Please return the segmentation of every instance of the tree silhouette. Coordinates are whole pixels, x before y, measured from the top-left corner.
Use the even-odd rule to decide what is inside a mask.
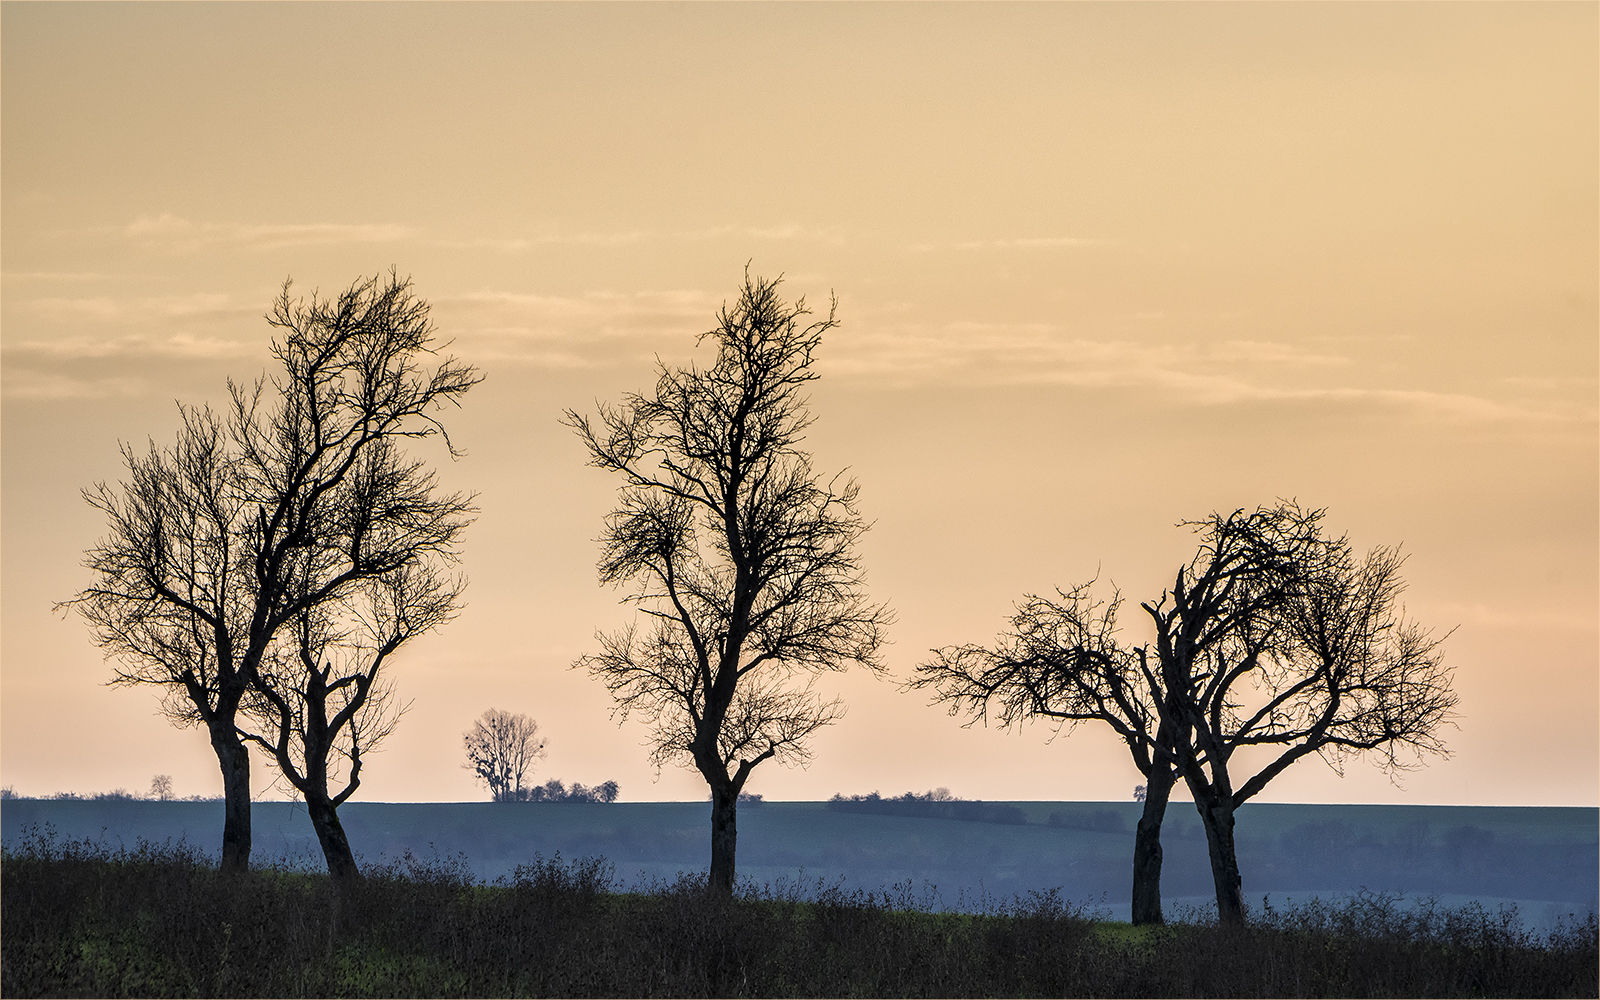
[[[419,563],[364,582],[336,605],[326,604],[304,610],[263,659],[247,714],[262,730],[243,734],[268,753],[282,775],[303,797],[331,876],[356,880],[360,873],[336,809],[358,789],[365,756],[393,731],[403,710],[393,702],[393,689],[380,674],[392,654],[407,641],[448,622],[455,615],[461,582],[443,577],[434,566]]]
[[[778,283],[747,275],[735,306],[720,310],[716,328],[706,334],[718,348],[711,368],[660,369],[654,395],[629,394],[619,407],[600,406],[598,424],[569,410],[566,417],[590,451],[590,464],[621,475],[619,507],[607,518],[599,569],[602,582],[635,585],[629,597],[649,623],[599,635],[601,653],[577,661],[608,686],[623,717],[638,712],[653,725],[653,763],[691,763],[707,781],[712,798],[710,887],[730,894],[735,878],[737,800],[755,766],[769,759],[804,761],[809,737],[844,711],[838,700],[825,702],[795,677],[861,664],[879,673],[878,650],[890,617],[885,607],[868,604],[853,544],[867,527],[858,512],[856,483],[818,477],[800,444],[811,419],[801,392],[816,376],[811,364],[823,333],[837,325],[832,308],[826,320],[801,325],[809,312],[802,299],[789,306],[777,295]]]
[[[525,798],[525,779],[535,761],[545,756],[546,740],[538,735],[538,725],[531,717],[491,708],[485,712],[464,735],[464,744],[468,760],[467,765],[489,788],[493,802],[514,802]]]
[[[1069,728],[1087,720],[1108,724],[1128,747],[1135,765],[1144,777],[1141,817],[1136,828],[1132,878],[1132,921],[1137,924],[1162,923],[1160,876],[1163,861],[1160,834],[1170,793],[1179,776],[1174,736],[1163,717],[1164,679],[1143,647],[1126,648],[1117,641],[1120,596],[1101,602],[1092,597],[1092,582],[1058,594],[1058,600],[1028,595],[993,648],[971,645],[934,650],[935,658],[921,665],[910,687],[933,689],[936,701],[948,704],[952,714],[968,713],[974,722],[993,718],[1005,729],[1039,718]]]
[[[282,628],[317,609],[336,605],[361,585],[452,550],[470,507],[463,496],[433,496],[430,483],[362,478],[374,455],[404,439],[444,434],[435,410],[455,402],[479,380],[474,370],[447,357],[429,372],[419,367],[433,340],[427,305],[394,273],[355,282],[333,299],[292,299],[287,281],[266,320],[278,333],[270,347],[280,369],[246,387],[229,382],[230,405],[224,418],[205,407],[179,406],[182,423],[175,444],[141,453],[122,446],[129,477],[115,488],[103,483],[83,495],[109,519],[109,534],[86,554],[95,581],[70,602],[93,628],[96,642],[117,662],[113,684],[152,684],[163,690],[163,710],[177,725],[204,725],[219,761],[224,787],[223,870],[246,869],[251,849],[249,755],[237,724],[242,702],[261,681],[260,666]],[[380,495],[392,484],[400,493]]]
[[[1303,511],[1290,502],[1273,508],[1211,517],[1193,526],[1202,534],[1202,550],[1159,601],[1141,606],[1156,625],[1169,689],[1175,693],[1173,719],[1184,776],[1206,830],[1221,921],[1242,924],[1245,907],[1233,833],[1235,811],[1295,761],[1315,753],[1339,773],[1350,755],[1377,752],[1379,765],[1392,774],[1416,765],[1424,754],[1447,754],[1440,734],[1457,702],[1438,639],[1406,616],[1398,601],[1404,585],[1399,572],[1404,559],[1397,547],[1378,547],[1358,558],[1346,537],[1322,537],[1322,510]],[[1276,754],[1240,783],[1234,773],[1235,752],[1250,747]],[[1223,638],[1198,649],[1195,639],[1219,629]],[[1246,567],[1234,572],[1212,572],[1218,565]]]
[[[1124,740],[1148,783],[1134,857],[1133,915],[1136,922],[1159,922],[1160,826],[1172,785],[1181,777],[1192,795],[1206,830],[1221,920],[1238,924],[1244,913],[1233,831],[1235,811],[1293,762],[1315,752],[1337,768],[1349,754],[1378,750],[1380,765],[1392,771],[1411,765],[1404,752],[1443,754],[1439,733],[1456,701],[1437,642],[1399,610],[1399,550],[1383,547],[1357,559],[1346,538],[1325,538],[1320,527],[1324,512],[1284,503],[1189,523],[1202,537],[1200,549],[1158,601],[1140,605],[1156,631],[1154,641],[1125,646],[1117,637],[1120,597],[1096,603],[1088,584],[1060,594],[1060,601],[1028,597],[995,647],[948,647],[920,668],[914,687],[929,687],[953,710],[1014,725],[1038,716],[1066,726],[1089,720],[1107,723]],[[1278,754],[1236,789],[1232,772],[1234,753],[1244,747],[1276,749]]]

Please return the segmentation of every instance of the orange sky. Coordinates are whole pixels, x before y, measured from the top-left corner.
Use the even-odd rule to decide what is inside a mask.
[[[461,762],[460,733],[488,706],[533,714],[551,740],[539,778],[621,782],[624,799],[701,798],[696,774],[648,767],[642,728],[611,723],[606,692],[566,666],[630,613],[594,581],[595,539],[615,489],[556,417],[651,385],[653,358],[684,364],[747,262],[819,304],[836,292],[842,326],[823,344],[810,441],[818,469],[852,468],[874,528],[861,546],[871,594],[896,609],[888,665],[903,680],[929,647],[990,639],[1018,597],[1102,575],[1133,598],[1155,597],[1193,545],[1175,521],[1292,495],[1363,546],[1404,541],[1411,613],[1450,636],[1461,702],[1453,756],[1393,784],[1376,768],[1301,762],[1269,787],[1271,801],[1597,804],[1597,567],[1600,116],[1595,4],[1235,5],[6,5],[0,8],[0,252],[3,385],[0,778],[23,794],[147,787],[152,773],[171,773],[179,795],[221,790],[204,735],[168,727],[151,691],[115,690],[82,622],[49,612],[88,581],[78,561],[104,528],[77,490],[119,474],[118,440],[171,439],[175,400],[213,402],[267,365],[266,305],[285,276],[329,292],[392,264],[411,276],[457,353],[488,376],[449,425],[469,457],[441,469],[448,485],[481,492],[482,517],[466,537],[467,611],[396,661],[409,713],[358,793],[369,801],[482,798]],[[1059,739],[968,730],[891,681],[826,678],[851,711],[816,741],[809,770],[761,767],[751,789],[779,799],[946,787],[969,798],[1126,799],[1139,777],[1121,746],[1092,728]]]

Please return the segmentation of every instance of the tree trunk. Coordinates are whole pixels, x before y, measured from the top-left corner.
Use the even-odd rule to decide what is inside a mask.
[[[1219,922],[1224,925],[1242,926],[1246,920],[1242,894],[1242,881],[1239,872],[1234,835],[1234,809],[1231,801],[1197,804],[1206,831],[1216,893]]]
[[[361,877],[346,835],[332,802],[306,795],[307,811],[317,835],[331,876],[340,881],[358,881]]]
[[[709,888],[714,894],[731,897],[735,878],[735,858],[737,834],[736,825],[737,792],[729,785],[712,789],[711,830],[711,859],[709,877]]]
[[[218,725],[211,730],[211,743],[218,758],[223,780],[224,798],[224,821],[221,866],[223,872],[243,872],[248,870],[252,846],[250,772],[249,750],[235,733],[231,718],[225,727]]]
[[[1175,772],[1157,767],[1152,769],[1155,774],[1147,776],[1146,796],[1142,815],[1138,822],[1133,862],[1132,906],[1131,917],[1134,925],[1163,923],[1160,883],[1163,856],[1160,840],[1161,829],[1171,790],[1176,780]]]

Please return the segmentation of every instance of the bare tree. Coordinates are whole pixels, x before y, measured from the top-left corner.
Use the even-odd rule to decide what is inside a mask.
[[[403,567],[354,589],[344,600],[306,609],[280,638],[263,662],[248,714],[261,730],[243,734],[270,755],[280,773],[303,798],[331,875],[341,879],[357,879],[360,873],[336,810],[359,788],[365,757],[394,730],[403,708],[394,704],[393,689],[380,674],[393,653],[409,640],[448,622],[456,612],[461,581],[442,577],[432,565]]]
[[[101,483],[84,497],[109,518],[109,534],[86,554],[95,581],[70,602],[89,621],[98,644],[117,661],[113,684],[153,684],[162,689],[166,714],[178,725],[205,725],[223,773],[224,803],[223,870],[244,870],[251,854],[249,755],[237,725],[241,704],[260,678],[259,668],[280,629],[315,608],[338,601],[364,581],[385,576],[452,546],[466,499],[453,495],[415,506],[399,495],[357,501],[360,489],[383,489],[379,479],[356,484],[371,452],[401,440],[444,433],[435,411],[446,402],[454,403],[479,380],[474,370],[447,357],[429,372],[419,367],[433,340],[427,304],[414,295],[409,281],[391,275],[359,280],[333,299],[291,299],[288,282],[266,319],[279,332],[271,347],[280,371],[247,387],[229,383],[231,403],[225,419],[206,408],[179,406],[182,423],[175,445],[141,454],[124,445],[129,478],[114,488]]]
[[[152,779],[149,797],[159,801],[171,801],[174,796],[172,779],[170,775],[156,774]]]
[[[492,708],[485,712],[463,736],[468,766],[488,786],[493,802],[514,802],[526,798],[525,780],[535,761],[546,756],[546,740],[538,734],[538,723],[527,715],[511,713]]]
[[[1103,603],[1093,597],[1090,583],[1048,599],[1030,595],[1016,610],[1008,629],[992,648],[970,645],[936,650],[934,659],[919,666],[911,687],[934,689],[936,701],[947,704],[952,714],[969,713],[970,723],[993,718],[1005,729],[1036,719],[1048,720],[1059,729],[1095,720],[1109,725],[1128,747],[1134,763],[1146,780],[1136,797],[1144,804],[1136,832],[1132,874],[1132,921],[1137,924],[1162,923],[1160,879],[1163,860],[1160,834],[1171,791],[1179,776],[1174,734],[1164,722],[1165,682],[1145,647],[1126,648],[1117,641],[1119,595]]]
[[[1119,598],[1097,604],[1086,585],[1061,594],[1060,602],[1028,597],[995,648],[951,646],[919,669],[918,687],[932,687],[952,709],[1013,725],[1037,716],[1067,725],[1090,720],[1106,723],[1125,741],[1148,784],[1135,847],[1133,911],[1136,922],[1160,922],[1160,825],[1171,788],[1181,777],[1192,794],[1207,833],[1221,920],[1242,922],[1243,906],[1233,834],[1233,812],[1294,761],[1316,752],[1336,766],[1349,754],[1378,749],[1381,765],[1391,770],[1407,766],[1403,750],[1443,753],[1438,734],[1456,700],[1434,640],[1397,612],[1399,558],[1393,549],[1377,549],[1363,561],[1355,559],[1345,538],[1327,539],[1321,532],[1322,513],[1282,501],[1274,507],[1216,515],[1190,525],[1203,535],[1199,553],[1178,572],[1173,588],[1142,608],[1155,628],[1155,641],[1126,646],[1117,639]],[[1280,748],[1277,756],[1235,791],[1229,763],[1240,747]]]
[[[661,367],[653,396],[629,394],[617,408],[601,405],[598,424],[569,410],[565,418],[588,446],[592,464],[622,476],[619,506],[606,520],[599,577],[606,583],[635,585],[630,597],[649,624],[600,635],[601,653],[577,661],[608,686],[623,718],[636,711],[653,725],[653,762],[691,764],[712,791],[710,888],[730,894],[735,877],[736,803],[753,769],[765,760],[805,761],[808,737],[843,713],[838,700],[823,702],[808,683],[792,681],[858,663],[881,673],[878,651],[890,614],[867,601],[853,545],[867,526],[858,512],[856,483],[821,479],[799,446],[811,419],[801,390],[814,379],[813,358],[823,333],[837,325],[832,308],[826,320],[802,324],[809,312],[802,299],[789,306],[778,295],[778,281],[747,275],[735,306],[720,310],[716,328],[701,337],[713,340],[718,354],[710,369]]]
[[[1404,587],[1399,572],[1404,560],[1397,548],[1377,547],[1358,559],[1346,537],[1324,539],[1320,530],[1324,512],[1282,503],[1250,513],[1216,514],[1194,525],[1202,536],[1201,552],[1157,603],[1141,605],[1156,625],[1173,706],[1173,719],[1183,774],[1207,833],[1220,918],[1226,923],[1243,923],[1244,905],[1233,830],[1235,811],[1295,761],[1315,753],[1339,773],[1349,756],[1376,751],[1378,764],[1392,774],[1415,765],[1424,754],[1446,755],[1440,734],[1457,702],[1438,639],[1406,616],[1397,601]],[[1235,753],[1243,748],[1268,752],[1267,762],[1239,781],[1234,772]],[[1234,559],[1260,568],[1220,583],[1208,568]],[[1221,630],[1224,639],[1195,652],[1191,637]]]

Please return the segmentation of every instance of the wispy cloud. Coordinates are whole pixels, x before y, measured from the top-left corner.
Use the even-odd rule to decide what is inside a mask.
[[[287,247],[352,243],[391,243],[417,236],[420,231],[414,227],[390,223],[375,224],[321,223],[233,224],[193,221],[168,213],[140,216],[124,226],[110,228],[110,233],[144,248],[176,253],[215,249],[240,249],[263,250]]]
[[[807,241],[840,244],[846,242],[846,235],[839,231],[806,226],[794,223],[766,226],[735,226],[727,225],[698,230],[683,231],[675,235],[684,239],[699,240],[710,240],[731,238],[740,240],[749,239],[765,241]]]
[[[697,242],[724,239],[770,241],[809,241],[839,244],[845,242],[845,236],[839,232],[794,224],[781,224],[769,226],[738,226],[728,225],[689,230],[654,231],[650,230],[629,230],[610,232],[583,231],[568,233],[553,232],[529,236],[455,239],[425,239],[431,245],[463,249],[478,248],[514,252],[561,246],[608,247],[648,243]]]
[[[915,244],[910,248],[916,252],[931,252],[945,250],[961,250],[1058,249],[1111,244],[1116,241],[1092,238],[1063,236],[1002,238],[954,241],[925,242]]]
[[[132,299],[98,296],[77,298],[61,297],[45,297],[28,300],[23,304],[28,311],[41,318],[55,322],[69,323],[87,320],[98,322],[117,322],[208,317],[212,318],[233,317],[245,314],[260,315],[264,310],[264,305],[245,305],[235,302],[225,293],[192,293],[187,295],[157,296]]]
[[[260,355],[264,349],[264,340],[247,341],[214,336],[198,336],[181,332],[164,335],[130,334],[108,337],[79,335],[27,340],[5,345],[6,356],[30,356],[60,361],[116,357],[157,357],[209,359]]]
[[[1424,416],[1430,420],[1461,423],[1594,423],[1595,407],[1552,399],[1536,403],[1495,399],[1462,393],[1349,385],[1360,373],[1351,359],[1287,342],[1239,339],[1185,341],[1085,337],[1047,323],[952,323],[937,327],[869,324],[865,330],[841,330],[821,360],[830,374],[899,386],[951,382],[993,385],[1053,384],[1112,389],[1154,390],[1168,403],[1209,406],[1267,402],[1321,403]]]
[[[7,399],[44,401],[139,396],[148,389],[143,379],[113,376],[97,378],[83,378],[57,372],[47,372],[8,363],[4,366],[0,390]]]
[[[951,322],[935,328],[914,324],[876,325],[868,323],[865,330],[841,333],[830,352],[832,368],[840,374],[913,377],[959,374],[961,378],[1003,383],[1130,379],[1140,383],[1161,372],[1185,373],[1242,364],[1305,368],[1346,365],[1348,361],[1341,357],[1308,351],[1292,344],[1238,339],[1207,343],[1098,338],[1073,335],[1056,324]]]
[[[9,323],[4,347],[6,358],[28,357],[56,361],[127,356],[214,358],[242,356],[261,351],[263,342],[262,326],[253,323],[264,311],[264,303],[242,304],[223,294],[197,293],[188,295],[123,298],[108,296],[35,298],[11,305],[27,321]]]
[[[635,230],[609,233],[599,232],[582,232],[567,234],[546,234],[524,237],[447,239],[429,239],[425,241],[430,245],[456,249],[485,249],[511,253],[552,246],[586,246],[603,247],[636,244],[655,238],[655,234],[646,231]]]
[[[19,281],[67,282],[104,280],[119,276],[96,272],[62,272],[40,271],[6,271],[0,274],[0,279],[8,282]]]
[[[789,222],[763,226],[727,225],[697,229],[658,231],[639,229],[612,231],[585,230],[488,237],[431,235],[419,227],[397,223],[258,223],[250,224],[198,222],[169,213],[144,214],[124,225],[99,227],[91,231],[147,249],[178,254],[212,250],[266,250],[300,246],[412,242],[453,249],[482,249],[510,253],[565,246],[606,248],[654,242],[695,242],[725,239],[748,241],[802,241],[845,242],[843,233]]]
[[[440,328],[456,339],[463,354],[470,353],[474,361],[502,359],[524,361],[559,367],[583,367],[651,357],[678,344],[687,349],[695,335],[709,328],[722,299],[700,291],[672,291],[622,294],[600,292],[577,296],[554,296],[486,291],[436,299],[433,304]]]

